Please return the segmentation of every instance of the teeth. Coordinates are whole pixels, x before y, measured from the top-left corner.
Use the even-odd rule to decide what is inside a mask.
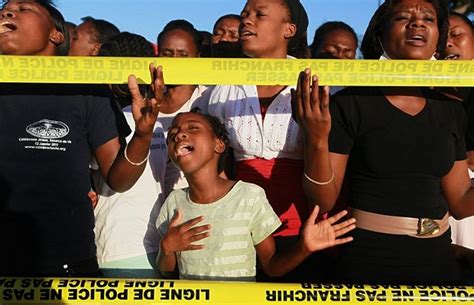
[[[10,32],[14,30],[16,28],[15,25],[7,21],[6,21],[0,24],[0,34],[7,33],[5,32]]]
[[[454,59],[458,58],[458,55],[456,54],[450,54],[446,56],[445,59],[448,60]]]
[[[186,144],[181,146],[177,149],[177,155],[179,156],[183,156],[188,154],[192,152],[195,149],[190,145]]]

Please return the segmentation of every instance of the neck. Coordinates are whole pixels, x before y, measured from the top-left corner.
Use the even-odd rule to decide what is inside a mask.
[[[252,58],[261,59],[286,59],[287,57],[288,50],[287,47],[283,48],[274,50],[270,50],[267,52],[266,53],[264,52],[260,54],[245,54]]]
[[[220,199],[226,195],[232,187],[235,182],[221,177],[217,172],[216,168],[212,169],[206,170],[201,170],[197,173],[189,174],[185,175],[188,182],[190,191],[190,197],[193,202],[203,204],[207,204],[212,203]]]

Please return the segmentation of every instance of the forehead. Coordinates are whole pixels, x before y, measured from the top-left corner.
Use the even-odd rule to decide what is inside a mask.
[[[270,9],[275,8],[284,8],[284,5],[283,0],[248,0],[245,5],[244,9],[248,9],[250,8],[255,9],[266,8]],[[278,4],[278,6],[275,5]]]
[[[1,7],[2,9],[13,5],[24,4],[30,4],[39,7],[43,9],[47,12],[47,10],[35,0],[7,0],[9,1],[4,1],[2,6]]]
[[[472,25],[467,23],[466,22],[464,19],[458,16],[454,15],[453,15],[449,17],[449,23],[450,27],[462,27],[471,30],[473,29]]]
[[[4,2],[3,6],[0,7],[1,10],[11,7],[13,8],[14,7],[18,5],[27,4],[31,5],[35,7],[36,7],[36,11],[37,13],[41,13],[41,15],[37,14],[37,16],[42,16],[39,18],[44,18],[49,20],[50,22],[51,20],[51,16],[47,8],[43,7],[40,3],[34,0],[11,0]]]
[[[199,123],[205,125],[210,126],[207,120],[202,114],[189,112],[187,113],[181,113],[176,116],[170,128],[170,129],[184,124],[191,123]]]
[[[392,12],[395,12],[401,10],[418,10],[426,12],[431,12],[436,14],[436,11],[433,4],[431,2],[424,0],[400,0],[402,1],[398,1],[393,5],[393,9]]]
[[[326,34],[324,38],[325,41],[330,40],[332,41],[337,40],[352,40],[355,44],[355,38],[353,34],[349,31],[345,29],[341,28],[337,28],[332,30],[327,33]]]
[[[162,44],[176,41],[177,40],[186,40],[191,43],[194,44],[192,35],[186,31],[185,31],[181,29],[174,29],[165,33],[162,40]]]
[[[239,27],[240,23],[240,20],[235,18],[227,17],[229,18],[225,18],[221,20],[220,20],[216,26],[216,28],[234,27]]]

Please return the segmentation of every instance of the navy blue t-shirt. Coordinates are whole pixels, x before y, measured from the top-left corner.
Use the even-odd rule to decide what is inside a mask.
[[[90,157],[96,149],[108,141],[128,131],[123,116],[109,96],[108,91],[102,87],[77,85],[27,84],[1,84],[0,89],[0,235],[3,241],[0,265],[0,274],[40,274],[64,265],[71,265],[95,257],[93,208],[87,194],[91,187],[89,172]]]

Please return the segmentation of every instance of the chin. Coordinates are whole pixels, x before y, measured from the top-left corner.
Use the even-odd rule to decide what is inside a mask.
[[[252,49],[253,48],[247,47],[247,49],[243,43],[242,45],[242,53],[247,56],[251,58],[257,58],[258,56],[257,51]]]

